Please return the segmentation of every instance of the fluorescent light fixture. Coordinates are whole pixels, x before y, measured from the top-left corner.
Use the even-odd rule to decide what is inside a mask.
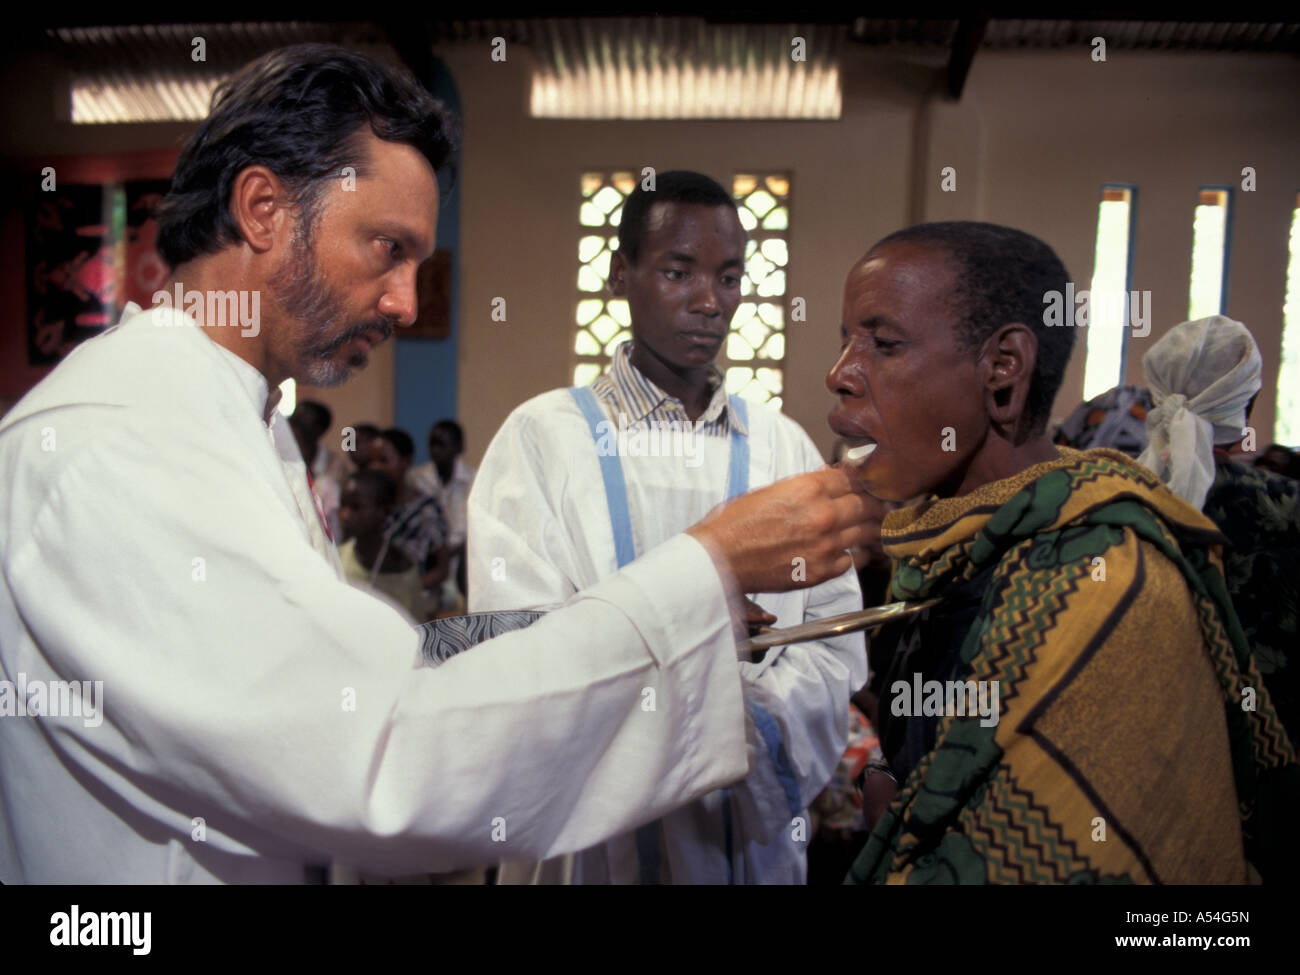
[[[219,75],[190,76],[183,78],[147,73],[131,76],[115,73],[74,76],[71,86],[71,121],[75,124],[104,124],[200,121],[207,116],[212,93],[223,78]]]
[[[839,119],[843,98],[838,57],[841,30],[823,25],[709,24],[698,18],[619,18],[576,21],[551,19],[542,25],[531,47],[536,61],[530,95],[530,113],[534,118],[627,120],[742,119]]]

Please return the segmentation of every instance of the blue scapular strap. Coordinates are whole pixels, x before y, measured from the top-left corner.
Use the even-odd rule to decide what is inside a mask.
[[[634,560],[636,556],[628,506],[626,486],[621,463],[616,450],[607,453],[599,449],[599,445],[602,438],[601,425],[612,426],[601,410],[590,387],[577,387],[569,390],[587,421],[598,447],[599,459],[609,515],[611,519],[618,565],[620,569]]]
[[[604,414],[590,387],[574,387],[569,391],[587,422],[596,445],[619,569],[632,562],[636,556],[634,536],[632,531],[625,476],[617,450],[605,451],[599,447],[606,431],[612,432],[612,424]],[[639,827],[635,833],[641,884],[659,884],[661,876],[659,832],[660,822],[652,822]],[[750,452],[748,439],[734,425],[731,431],[727,499],[746,493],[749,485]],[[728,863],[728,883],[732,880],[730,863],[732,836],[729,794],[724,791],[722,807]],[[744,399],[729,395],[729,403],[743,425],[748,426],[748,413]]]

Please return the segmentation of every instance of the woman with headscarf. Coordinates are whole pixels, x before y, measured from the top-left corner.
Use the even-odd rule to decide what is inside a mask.
[[[1294,669],[1288,669],[1287,655],[1297,646],[1300,599],[1300,483],[1256,467],[1234,462],[1224,447],[1244,438],[1250,405],[1261,386],[1261,356],[1253,337],[1243,324],[1219,315],[1177,325],[1149,349],[1142,362],[1156,408],[1147,416],[1148,447],[1138,461],[1157,473],[1177,495],[1200,509],[1217,524],[1230,543],[1223,554],[1225,580],[1233,604],[1282,724],[1293,737],[1297,730],[1298,703]]]

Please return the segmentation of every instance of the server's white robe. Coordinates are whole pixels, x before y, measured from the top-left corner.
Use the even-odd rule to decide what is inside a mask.
[[[864,638],[857,634],[837,639],[791,645],[769,651],[761,663],[738,662],[746,697],[774,719],[784,751],[780,776],[773,760],[771,727],[768,738],[748,723],[751,774],[731,783],[729,800],[717,792],[670,814],[663,825],[660,881],[676,883],[805,883],[809,824],[806,807],[828,782],[846,746],[849,698],[868,679]],[[471,609],[548,608],[614,573],[618,563],[597,446],[588,422],[567,390],[553,390],[518,406],[498,432],[481,463],[469,501],[468,579]],[[698,460],[668,456],[620,456],[637,553],[648,552],[704,516],[726,497],[730,451],[728,436],[697,437]],[[748,424],[750,489],[824,466],[812,441],[797,423],[772,409],[751,405]],[[637,883],[642,873],[634,835],[626,834],[570,858],[542,865],[505,863],[501,882]],[[852,568],[838,578],[812,588],[755,598],[783,627],[862,608],[862,597]],[[688,728],[692,714],[658,700],[641,722],[647,728],[666,723]],[[727,856],[725,802],[732,805],[732,855]],[[683,564],[680,577],[687,579],[698,569]],[[643,449],[670,450],[647,439]]]
[[[416,632],[386,605],[348,586],[316,548],[291,476],[305,469],[281,418],[263,421],[267,394],[198,328],[160,325],[150,310],[80,347],[0,422],[0,569],[0,681],[103,681],[103,723],[72,716],[0,716],[0,880],[6,883],[302,881],[308,867],[338,859],[370,873],[441,871],[578,849],[639,824],[747,772],[743,706],[724,587],[702,545],[684,535],[579,596],[532,628],[478,646],[436,669],[420,668]],[[640,705],[648,686],[677,720],[647,723]]]

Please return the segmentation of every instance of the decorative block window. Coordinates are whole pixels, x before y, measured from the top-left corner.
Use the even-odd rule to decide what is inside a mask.
[[[637,177],[631,170],[604,173],[591,172],[581,175],[581,202],[579,212],[581,231],[578,249],[578,262],[576,315],[574,385],[587,385],[600,375],[608,365],[615,349],[630,336],[630,314],[626,300],[612,297],[607,288],[611,255],[618,246],[617,232],[624,201],[637,185]]]
[[[733,193],[737,200],[740,219],[749,236],[746,248],[745,273],[741,284],[742,300],[736,313],[720,367],[724,370],[728,392],[759,402],[769,403],[778,409],[782,406],[786,311],[790,180],[787,174],[737,174],[733,180]]]

